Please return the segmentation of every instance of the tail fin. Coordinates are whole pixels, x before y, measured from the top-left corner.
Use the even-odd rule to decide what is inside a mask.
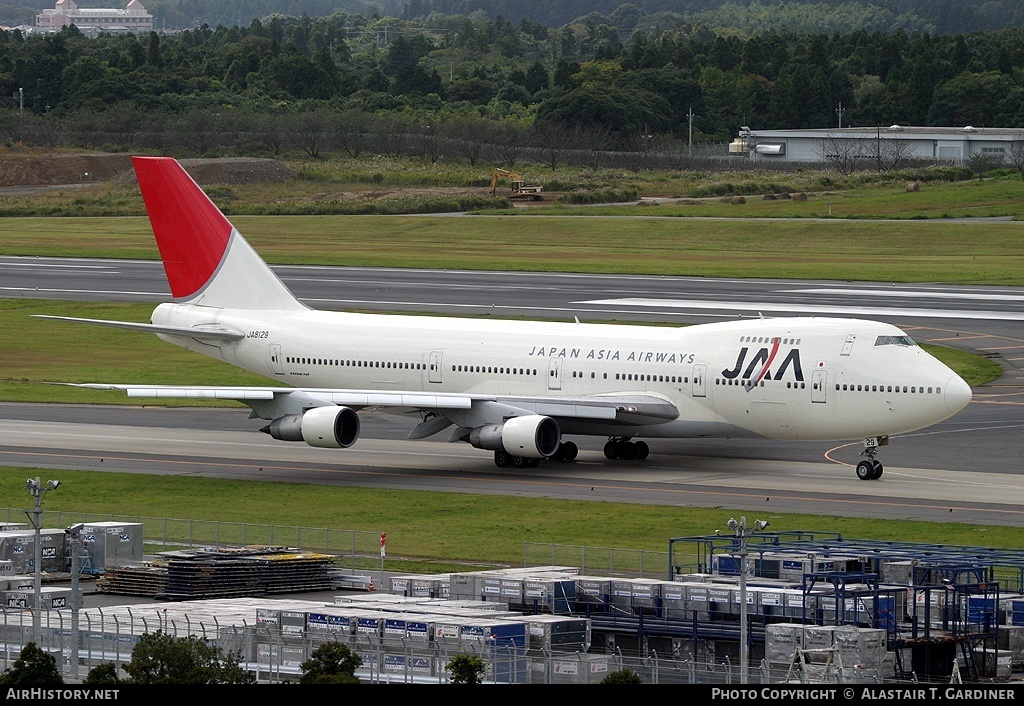
[[[132,161],[163,262],[171,292],[176,301],[210,307],[242,309],[291,310],[304,308],[175,159],[163,157],[133,157]]]

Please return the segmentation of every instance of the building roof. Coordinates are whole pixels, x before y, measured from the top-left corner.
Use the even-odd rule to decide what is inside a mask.
[[[890,125],[888,126],[873,126],[794,129],[762,129],[740,130],[740,135],[750,134],[756,136],[826,137],[854,137],[901,134],[926,139],[944,139],[987,136],[1002,139],[1010,138],[1020,139],[1024,134],[1024,127],[1013,128],[965,126],[957,127],[933,127]]]

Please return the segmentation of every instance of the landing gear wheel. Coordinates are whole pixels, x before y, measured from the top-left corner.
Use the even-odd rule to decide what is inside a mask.
[[[856,470],[857,476],[860,480],[871,480],[877,478],[874,464],[870,461],[861,461],[857,466]]]
[[[643,460],[648,457],[650,450],[648,444],[642,441],[634,442],[627,439],[617,438],[612,438],[604,445],[604,453],[606,457],[611,460],[617,459],[628,460]]]
[[[876,479],[880,478],[883,472],[883,465],[878,460],[872,461],[873,469],[873,474],[872,479]]]
[[[502,468],[506,468],[510,465],[511,461],[510,455],[503,450],[496,450],[494,453],[494,462],[497,467]]]
[[[567,462],[571,462],[575,460],[578,454],[578,446],[572,441],[566,442],[560,444],[554,458],[559,461]]]
[[[512,467],[520,469],[528,467],[529,463],[529,459],[524,457],[518,456],[512,456],[511,463]]]

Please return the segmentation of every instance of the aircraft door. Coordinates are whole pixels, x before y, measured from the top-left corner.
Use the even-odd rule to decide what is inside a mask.
[[[851,352],[856,339],[856,334],[848,334],[846,338],[841,352],[841,356],[849,356]]]
[[[562,357],[554,357],[549,359],[548,384],[548,390],[561,390],[561,371],[563,359]]]
[[[268,353],[270,368],[276,374],[283,375],[284,373],[281,344],[275,344],[270,344]]]
[[[695,397],[706,397],[706,384],[707,364],[696,364],[693,369],[692,394]]]
[[[443,352],[435,350],[436,351],[430,351],[428,365],[428,381],[431,383],[442,383],[442,356]]]
[[[811,393],[811,401],[814,403],[827,403],[826,391],[827,381],[827,369],[819,369],[812,370],[811,381],[812,390]]]

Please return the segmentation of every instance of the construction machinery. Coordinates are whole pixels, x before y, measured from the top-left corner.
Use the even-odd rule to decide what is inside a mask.
[[[514,172],[500,168],[495,168],[493,172],[491,183],[491,195],[496,197],[498,184],[504,178],[511,180],[511,191],[507,198],[511,200],[522,201],[537,201],[542,200],[543,187],[538,185],[529,185],[525,184],[520,175]]]

